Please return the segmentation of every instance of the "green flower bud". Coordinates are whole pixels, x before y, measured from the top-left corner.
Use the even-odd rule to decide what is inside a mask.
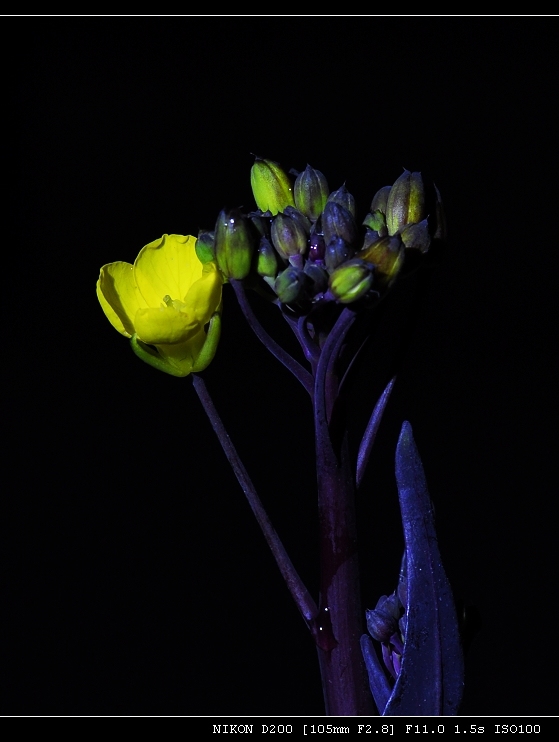
[[[406,169],[403,174],[397,179],[391,189],[387,199],[386,220],[389,235],[393,235],[406,225],[410,223],[417,223],[426,217],[425,206],[426,197],[425,186],[421,173],[417,172],[412,173]]]
[[[373,198],[370,209],[372,213],[378,210],[385,214],[386,212],[388,196],[391,190],[392,186],[386,186],[378,190]]]
[[[426,253],[428,250],[431,242],[431,238],[429,233],[428,220],[424,218],[421,222],[408,225],[401,230],[400,234],[402,241],[407,249],[411,249],[418,250],[422,253]]]
[[[352,259],[339,266],[331,275],[329,283],[330,290],[334,297],[340,302],[345,304],[354,302],[363,297],[368,293],[373,284],[373,266],[368,262],[358,259]]]
[[[351,246],[340,237],[335,237],[327,244],[325,255],[325,264],[329,273],[331,273],[340,265],[344,262],[353,257],[355,250]]]
[[[283,170],[280,165],[270,160],[256,158],[251,170],[251,186],[255,200],[259,209],[264,212],[270,211],[274,215],[285,210],[286,206],[295,206],[290,178]]]
[[[383,212],[379,209],[378,209],[366,215],[363,225],[378,233],[379,236],[385,236],[387,233],[385,216]]]
[[[245,278],[250,271],[252,257],[254,250],[254,242],[250,222],[243,216],[239,210],[234,209],[229,211],[222,210],[217,218],[215,230],[215,247],[218,266],[226,278],[239,280]]]
[[[325,206],[328,197],[329,191],[328,185],[325,176],[319,171],[314,169],[307,165],[306,169],[297,176],[294,186],[294,197],[296,206],[305,216],[314,221],[319,217]]]
[[[288,259],[292,256],[297,255],[302,255],[306,252],[308,235],[303,222],[295,215],[287,213],[279,213],[272,222],[271,233],[271,238],[274,246],[278,252],[283,258]]]
[[[349,193],[344,183],[339,189],[331,193],[328,198],[328,202],[338,203],[350,212],[354,218],[356,211],[355,206],[355,200],[351,193]]]
[[[260,244],[257,253],[257,272],[261,277],[275,278],[278,271],[278,261],[277,254],[269,240],[265,237],[261,237]]]
[[[215,236],[214,232],[204,231],[200,231],[195,244],[195,251],[198,258],[202,264],[205,264],[215,260]]]
[[[322,229],[326,245],[328,245],[334,237],[340,237],[351,246],[356,240],[358,235],[357,225],[353,216],[344,206],[333,201],[328,201],[321,217]]]
[[[392,283],[403,265],[404,257],[404,246],[399,234],[391,237],[387,236],[372,242],[357,253],[356,258],[372,263],[375,267],[377,277],[385,288]]]
[[[277,276],[274,286],[274,291],[282,303],[289,304],[296,302],[303,293],[306,281],[305,275],[303,271],[290,265]]]

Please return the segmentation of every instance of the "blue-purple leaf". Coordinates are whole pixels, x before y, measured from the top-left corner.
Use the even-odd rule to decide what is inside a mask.
[[[463,691],[463,659],[454,602],[450,586],[442,565],[435,531],[433,511],[422,464],[413,439],[411,424],[404,422],[396,450],[396,474],[404,533],[407,570],[406,634],[401,669],[383,715],[457,715]]]

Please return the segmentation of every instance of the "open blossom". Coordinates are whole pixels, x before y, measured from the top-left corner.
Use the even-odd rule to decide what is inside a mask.
[[[97,284],[97,295],[102,308],[113,327],[126,337],[133,338],[156,348],[158,357],[176,375],[184,376],[193,371],[200,371],[212,360],[215,347],[210,355],[202,352],[207,341],[206,324],[219,312],[221,304],[222,278],[214,262],[202,265],[195,252],[196,237],[166,234],[141,249],[133,265],[120,261],[103,266]]]

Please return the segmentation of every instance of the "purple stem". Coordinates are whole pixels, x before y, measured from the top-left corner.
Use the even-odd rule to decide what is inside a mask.
[[[241,309],[249,325],[259,339],[266,347],[301,383],[311,396],[313,388],[313,376],[305,369],[266,332],[254,313],[248,301],[244,287],[241,281],[231,279],[230,282],[234,290]]]
[[[336,364],[347,333],[355,321],[355,312],[345,307],[323,345],[319,358],[313,358],[311,362],[315,375],[313,391],[313,376],[305,370],[270,337],[262,327],[252,311],[241,282],[231,281],[242,310],[252,329],[263,343],[301,382],[310,393],[314,407],[321,574],[319,609],[312,603],[313,611],[303,611],[301,597],[289,582],[291,574],[296,574],[282,547],[282,557],[274,556],[316,641],[327,715],[374,715],[374,704],[369,690],[365,666],[360,646],[364,617],[361,607],[354,495],[354,482],[347,449],[347,436],[338,437],[334,448],[329,419],[340,387]],[[237,468],[228,454],[225,442],[230,443],[224,429],[219,438],[246,493],[245,485],[237,469],[242,466],[236,457]],[[298,338],[301,328],[292,326]],[[283,570],[284,561],[289,565],[290,570]],[[304,605],[311,605],[309,595]]]
[[[311,366],[313,375],[320,356],[320,350],[318,346],[311,337],[308,331],[306,324],[308,317],[307,315],[302,315],[296,319],[290,316],[284,311],[282,313],[284,318],[287,322],[295,335],[302,349],[307,360]]]
[[[282,575],[293,598],[303,617],[313,634],[317,631],[316,622],[318,611],[316,604],[295,569],[277,533],[273,527],[253,484],[226,430],[203,380],[199,375],[192,374],[194,388],[213,428],[261,529]]]
[[[319,398],[317,391],[320,384],[324,390],[324,401],[327,420],[330,424],[333,407],[338,395],[340,384],[336,366],[342,346],[348,331],[354,323],[356,318],[355,312],[345,307],[338,318],[322,350],[321,359],[323,364],[320,373],[324,373],[324,379],[319,382],[319,372],[317,368],[315,387],[315,399]]]
[[[316,373],[314,407],[317,476],[318,482],[321,574],[320,587],[319,619],[322,623],[324,641],[318,651],[327,715],[371,715],[374,711],[360,646],[364,615],[361,609],[358,566],[353,482],[346,446],[343,442],[340,451],[334,451],[328,420],[333,402],[332,390],[338,390],[335,364],[339,350],[356,315],[346,308],[339,317],[322,350]]]

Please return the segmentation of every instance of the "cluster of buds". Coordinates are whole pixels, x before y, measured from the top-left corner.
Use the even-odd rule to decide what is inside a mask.
[[[197,255],[203,263],[214,259],[226,279],[240,280],[256,274],[270,286],[278,300],[296,311],[304,311],[312,302],[331,301],[346,304],[379,298],[392,284],[402,268],[406,252],[426,253],[433,239],[445,239],[444,216],[439,192],[434,185],[428,185],[420,173],[404,172],[393,185],[381,188],[373,198],[369,212],[360,227],[356,219],[355,199],[345,186],[331,192],[324,174],[308,165],[303,172],[288,174],[274,161],[257,158],[251,170],[251,183],[258,210],[245,214],[238,209],[220,211],[214,232],[200,232],[196,246]]]
[[[389,596],[383,595],[378,601],[375,609],[366,611],[366,619],[368,632],[376,641],[381,642],[383,661],[392,678],[396,680],[400,673],[406,635],[407,616],[406,612],[407,602],[407,589],[406,560],[403,558],[398,590]]]

